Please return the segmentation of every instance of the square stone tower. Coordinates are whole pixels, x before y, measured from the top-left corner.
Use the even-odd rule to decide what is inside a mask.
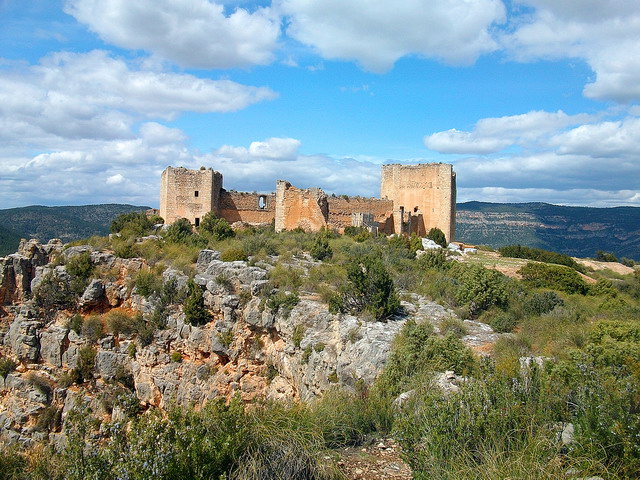
[[[381,193],[381,199],[393,200],[393,213],[394,233],[415,233],[421,236],[425,236],[431,228],[436,227],[443,231],[448,242],[454,241],[455,235],[456,181],[456,176],[452,165],[439,163],[410,165],[392,164],[382,166]]]
[[[166,224],[170,224],[180,218],[187,218],[193,225],[198,226],[204,215],[210,211],[218,212],[220,201],[220,194],[222,187],[222,174],[210,168],[201,167],[200,170],[191,170],[181,167],[176,168],[168,167],[163,171],[161,178],[160,203],[160,215],[164,220]]]

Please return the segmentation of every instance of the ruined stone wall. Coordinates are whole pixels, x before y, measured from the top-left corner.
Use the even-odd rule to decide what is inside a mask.
[[[219,215],[230,223],[239,222],[243,222],[252,224],[271,223],[275,217],[276,194],[263,194],[240,192],[230,192],[223,189],[220,194]]]
[[[432,164],[406,165],[395,164],[382,166],[381,198],[393,201],[394,207],[394,229],[396,233],[407,230],[407,225],[401,225],[401,211],[404,221],[411,224],[411,231],[423,236],[433,227],[441,228],[449,242],[455,239],[455,220],[456,180],[452,164]],[[409,223],[409,215],[412,215]]]
[[[222,175],[218,172],[203,167],[199,170],[191,170],[181,167],[176,168],[167,167],[161,176],[160,214],[167,225],[180,218],[186,218],[193,224],[198,224],[204,215],[212,210],[218,215],[219,196],[222,185]]]
[[[353,213],[370,213],[374,215],[374,220],[380,224],[380,228],[384,230],[388,218],[392,215],[393,209],[393,202],[385,199],[381,199],[358,197],[349,197],[345,198],[341,196],[337,197],[331,196],[328,197],[329,215],[328,223],[331,228],[341,230],[353,223],[351,217]]]
[[[296,228],[302,228],[306,231],[317,231],[326,226],[328,221],[329,213],[329,205],[327,200],[327,196],[320,188],[302,189],[295,188],[289,183],[279,179],[276,184],[276,200],[275,223],[275,231],[280,232],[284,230],[292,230]]]

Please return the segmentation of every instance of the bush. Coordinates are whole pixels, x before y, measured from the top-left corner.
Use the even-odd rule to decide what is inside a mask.
[[[162,288],[162,278],[154,272],[145,270],[140,270],[135,278],[135,282],[136,292],[144,297],[149,297],[150,295],[158,293]]]
[[[112,222],[110,228],[111,233],[121,233],[125,236],[141,236],[148,232],[155,224],[164,223],[163,219],[156,215],[147,216],[145,212],[131,212],[117,216]]]
[[[94,267],[91,260],[91,256],[90,252],[82,252],[68,259],[65,264],[67,273],[72,276],[87,281],[93,272]]]
[[[115,310],[113,310],[105,315],[106,330],[115,335],[123,334],[128,335],[141,332],[146,326],[141,314],[138,314],[131,316],[124,312]]]
[[[564,301],[560,298],[556,292],[550,291],[543,291],[545,292],[535,293],[524,303],[524,312],[529,315],[539,316],[552,311],[556,307],[564,305]]]
[[[89,380],[93,378],[93,370],[95,366],[96,350],[91,346],[87,345],[79,349],[78,354],[77,361],[77,365],[76,369],[81,379],[81,382]]]
[[[206,247],[208,242],[204,238],[200,237],[193,232],[193,229],[189,221],[185,218],[180,218],[170,225],[164,236],[165,241],[170,243],[201,247],[202,248]]]
[[[18,364],[11,359],[10,358],[2,357],[4,358],[0,358],[0,377],[6,378],[9,373],[13,372],[16,368]]]
[[[333,254],[333,252],[329,244],[328,238],[322,234],[317,235],[310,253],[313,258],[317,260],[323,260],[331,258]]]
[[[216,217],[213,211],[209,211],[202,219],[200,223],[199,230],[200,232],[209,234],[211,238],[217,241],[229,238],[234,237],[235,233],[229,224],[225,219]]]
[[[378,320],[382,320],[395,313],[400,308],[400,302],[396,294],[393,280],[380,259],[371,255],[354,259],[346,265],[347,275],[347,285],[341,289],[342,303],[342,308],[355,313],[366,311],[370,313]]]
[[[248,256],[244,249],[239,247],[231,247],[222,252],[220,256],[220,259],[225,262],[240,261],[248,261]]]
[[[287,318],[290,312],[299,302],[299,297],[294,293],[287,293],[279,291],[274,294],[269,296],[267,300],[266,305],[271,311],[274,314],[280,313],[283,317]]]
[[[582,273],[585,273],[585,268],[568,255],[558,253],[536,248],[532,248],[520,245],[510,245],[498,249],[499,253],[504,257],[519,258],[533,260],[545,263],[550,263],[568,266]]]
[[[442,247],[445,248],[448,246],[447,240],[443,231],[436,227],[431,228],[426,237]]]
[[[587,284],[585,282],[575,270],[564,266],[535,263],[530,262],[517,271],[522,276],[525,283],[533,287],[542,288],[548,288],[572,294],[586,294],[588,290]]]
[[[443,271],[448,267],[446,251],[443,249],[432,249],[424,252],[416,261],[418,266],[422,269],[429,269]]]
[[[188,295],[183,304],[183,309],[185,316],[185,321],[190,324],[198,326],[206,324],[210,320],[210,316],[204,305],[204,296],[202,290],[193,280],[189,280],[187,285],[188,291]]]
[[[617,258],[613,253],[600,250],[599,249],[596,253],[595,258],[597,261],[606,262],[618,262]]]
[[[501,273],[494,270],[487,269],[479,265],[470,265],[458,263],[449,270],[451,274],[458,282],[458,287],[455,293],[456,300],[461,304],[468,306],[469,315],[475,316],[493,306],[500,307],[505,307],[508,301],[506,277]]]
[[[68,280],[60,276],[55,272],[50,272],[45,274],[38,285],[32,292],[33,298],[37,306],[51,313],[55,310],[60,309],[65,309],[74,307],[77,294],[71,290],[70,284]]]
[[[88,317],[83,321],[81,329],[81,335],[85,337],[91,341],[91,342],[95,342],[101,338],[104,334],[103,325],[100,317],[96,315],[93,315]]]
[[[170,354],[170,358],[172,362],[177,363],[181,363],[182,361],[182,356],[180,352],[176,351],[175,351]]]

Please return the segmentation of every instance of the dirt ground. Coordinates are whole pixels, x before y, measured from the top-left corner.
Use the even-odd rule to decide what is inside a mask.
[[[400,457],[401,447],[391,438],[374,440],[370,445],[344,448],[338,451],[339,457],[338,466],[349,480],[412,480],[412,473],[410,468]]]

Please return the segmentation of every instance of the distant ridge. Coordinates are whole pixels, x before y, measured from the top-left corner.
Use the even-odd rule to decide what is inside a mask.
[[[513,244],[542,248],[579,257],[593,257],[597,249],[612,252],[619,257],[626,257],[640,261],[640,207],[619,207],[603,208],[558,206],[545,203],[493,203],[473,201],[458,204],[456,217],[457,239],[469,243],[497,247]],[[142,211],[151,207],[122,204],[102,204],[98,205],[48,207],[42,206],[32,206],[0,210],[0,256],[16,252],[20,238],[37,238],[42,241],[57,237],[67,242],[92,236],[108,234],[111,221],[119,214],[134,211]]]
[[[605,208],[560,206],[544,203],[491,203],[474,201],[457,204],[456,238],[469,243],[497,247],[513,244],[518,244],[541,248],[579,257],[593,257],[597,250],[609,251],[619,257],[625,257],[640,261],[640,207],[615,207]]]
[[[0,257],[17,251],[20,238],[36,238],[44,242],[52,238],[60,238],[65,243],[75,240],[89,237],[93,235],[105,235],[109,233],[109,227],[113,218],[123,213],[146,210],[151,207],[123,204],[101,204],[97,205],[48,207],[44,206],[30,206],[0,210]]]

